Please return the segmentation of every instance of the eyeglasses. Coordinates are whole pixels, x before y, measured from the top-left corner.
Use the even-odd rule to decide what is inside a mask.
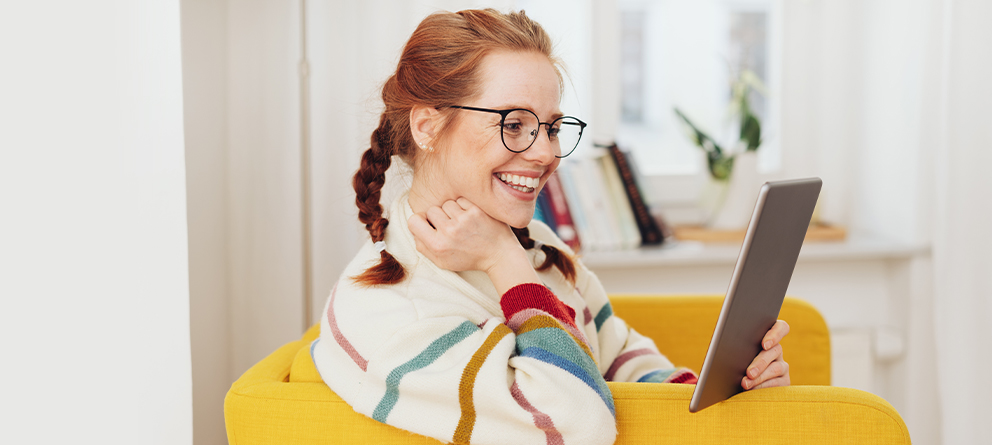
[[[549,123],[541,122],[535,113],[526,109],[516,109],[498,110],[464,106],[449,106],[451,108],[499,114],[501,118],[500,125],[502,142],[509,151],[516,153],[524,152],[532,146],[536,140],[542,126],[546,126],[548,137],[557,158],[563,158],[571,154],[575,150],[587,124],[579,119],[569,116],[562,116]]]

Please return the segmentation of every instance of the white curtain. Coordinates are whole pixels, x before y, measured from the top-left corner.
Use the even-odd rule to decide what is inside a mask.
[[[941,13],[943,24],[941,55],[940,137],[936,152],[933,257],[935,285],[934,313],[936,333],[938,377],[936,383],[940,393],[943,444],[988,443],[992,434],[992,387],[988,378],[992,363],[992,207],[992,171],[992,110],[992,52],[989,45],[992,40],[992,3],[984,0],[943,0]]]

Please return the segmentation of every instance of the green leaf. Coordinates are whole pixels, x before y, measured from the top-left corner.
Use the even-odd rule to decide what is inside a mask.
[[[725,180],[729,178],[732,171],[735,158],[733,156],[729,157],[725,157],[721,154],[717,154],[710,152],[707,157],[708,165],[712,178],[719,180]]]
[[[688,117],[683,114],[677,107],[673,110],[691,130],[691,136],[696,144],[698,146],[708,153],[715,153],[722,156],[723,150],[716,141],[709,136],[690,121]]]
[[[740,140],[746,141],[747,145],[746,151],[755,151],[761,145],[761,126],[759,121],[752,113],[746,113],[742,118],[740,133]]]

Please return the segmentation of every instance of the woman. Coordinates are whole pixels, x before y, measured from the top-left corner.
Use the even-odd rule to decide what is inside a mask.
[[[674,368],[649,339],[628,328],[612,311],[603,287],[546,225],[532,221],[537,194],[560,162],[576,145],[585,124],[559,111],[563,81],[546,32],[522,13],[505,14],[486,10],[431,14],[420,24],[405,47],[396,71],[383,86],[384,111],[354,179],[359,215],[372,237],[348,267],[328,299],[320,337],[311,349],[324,382],[357,411],[377,420],[416,433],[455,443],[612,443],[616,438],[615,409],[606,381],[695,383],[692,371]],[[789,328],[781,321],[765,336],[765,344],[742,383],[745,389],[789,384],[788,369],[778,344]],[[378,199],[392,155],[401,157],[413,170],[411,188],[384,213]]]

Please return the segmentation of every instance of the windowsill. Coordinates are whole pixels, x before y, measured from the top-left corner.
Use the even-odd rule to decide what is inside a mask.
[[[671,266],[723,265],[736,263],[740,250],[740,243],[706,243],[690,241],[683,241],[655,247],[653,246],[630,250],[587,252],[581,255],[582,262],[590,269],[598,270],[638,267]],[[929,254],[930,246],[926,244],[912,244],[892,241],[875,237],[854,235],[841,242],[810,242],[803,244],[798,262],[897,260],[908,259],[915,256]]]

